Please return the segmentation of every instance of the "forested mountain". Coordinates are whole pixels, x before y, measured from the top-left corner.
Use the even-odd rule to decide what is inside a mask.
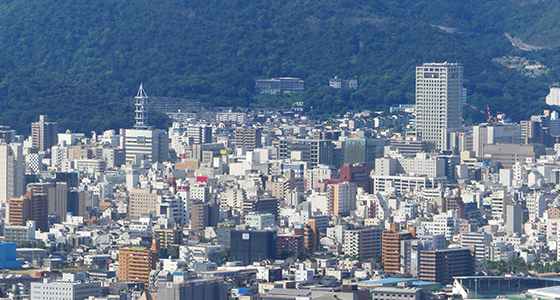
[[[349,109],[385,109],[390,105],[414,102],[414,67],[424,62],[461,62],[464,66],[464,76],[470,103],[480,107],[489,104],[493,111],[504,111],[516,121],[542,111],[549,84],[559,81],[560,71],[559,30],[560,4],[556,1],[502,0],[489,1],[477,0],[342,0],[320,1],[224,0],[188,1],[166,0],[0,0],[0,124],[11,125],[21,133],[28,133],[30,123],[41,113],[47,113],[65,129],[87,131],[132,126],[131,98],[142,81],[149,95],[192,98],[210,106],[235,106],[258,107],[289,104],[300,99],[311,114],[333,114]],[[300,77],[306,81],[306,91],[297,97],[257,96],[254,92],[254,79],[279,76]],[[517,56],[539,61],[550,69],[546,74],[532,78],[491,60],[506,55]],[[328,79],[336,75],[342,78],[358,78],[359,90],[336,91],[328,87]],[[531,52],[519,50],[504,36],[505,31],[526,43],[547,48]],[[481,120],[484,116],[466,107],[465,119]]]

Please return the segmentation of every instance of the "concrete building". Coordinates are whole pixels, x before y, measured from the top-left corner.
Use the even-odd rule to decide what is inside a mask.
[[[247,122],[247,114],[243,113],[229,112],[225,113],[216,113],[216,121],[219,122],[235,123],[240,124]]]
[[[293,159],[292,160],[308,162],[311,168],[321,164],[326,165],[332,165],[334,161],[333,159],[334,145],[330,140],[315,140],[293,139],[279,139],[279,149],[278,158],[281,159]]]
[[[328,212],[332,215],[348,215],[352,211],[356,209],[356,203],[357,187],[355,183],[343,182],[344,183],[332,184],[327,185]]]
[[[151,248],[137,247],[124,247],[119,250],[118,260],[119,264],[118,279],[125,282],[142,282],[148,285],[149,275],[150,271],[155,270],[157,263],[159,260],[159,254],[154,243]]]
[[[191,203],[190,220],[190,225],[191,229],[196,230],[203,230],[209,226],[214,226],[218,223],[219,208],[218,206],[210,203],[198,202]]]
[[[245,216],[245,224],[249,227],[253,229],[260,230],[262,230],[275,224],[275,215],[271,213],[258,213],[252,212]]]
[[[351,165],[356,164],[364,164],[372,170],[375,166],[375,159],[379,157],[383,157],[384,153],[384,148],[389,142],[385,139],[354,138],[346,138],[343,145],[343,150],[344,154],[343,163]]]
[[[129,216],[132,218],[139,218],[142,214],[151,213],[155,215],[157,210],[158,198],[157,190],[150,188],[144,189],[134,189],[130,192],[129,201]]]
[[[416,127],[417,137],[423,140],[434,144],[437,150],[446,150],[447,145],[448,132],[459,130],[461,129],[461,117],[462,107],[461,103],[462,95],[463,68],[461,64],[457,63],[426,63],[416,68]]]
[[[473,126],[473,152],[474,150],[477,157],[482,157],[483,155],[484,146],[490,144],[521,144],[521,126],[517,124],[507,124],[503,125],[501,124],[497,125],[481,124],[482,125]]]
[[[390,273],[397,273],[401,271],[401,261],[400,257],[401,249],[401,241],[406,240],[413,239],[413,235],[407,231],[399,232],[395,232],[387,230],[384,230],[382,234],[382,260],[385,266],[385,272]]]
[[[382,230],[379,228],[369,228],[367,229],[345,230],[344,233],[344,239],[343,248],[344,254],[355,257],[359,257],[370,258],[376,255],[382,255]]]
[[[58,141],[58,137],[57,133],[58,131],[58,127],[57,123],[47,122],[47,115],[39,115],[39,122],[35,122],[31,124],[31,131],[32,147],[40,151],[48,151],[52,146],[56,145]]]
[[[430,251],[421,251],[420,258],[420,266],[419,279],[422,281],[433,282],[437,282],[443,285],[452,283],[454,276],[470,276],[475,275],[475,260],[472,251],[466,248],[450,248],[448,249],[441,249]]]
[[[212,126],[204,124],[189,124],[186,128],[186,136],[192,144],[201,144],[212,143]]]
[[[101,297],[101,282],[89,282],[85,281],[85,275],[76,279],[71,278],[70,274],[64,274],[62,279],[57,281],[52,281],[49,279],[44,279],[43,282],[32,282],[31,287],[30,300],[49,300],[53,299],[62,300],[84,300],[89,298],[90,296],[95,297]]]
[[[125,141],[124,145],[126,156],[126,162],[140,162],[137,160],[148,160],[152,162],[163,162],[168,160],[169,144],[168,136],[164,130],[156,129],[125,129]]]
[[[232,261],[241,261],[248,265],[254,262],[260,262],[266,259],[275,259],[277,254],[277,235],[276,231],[247,231],[231,230],[231,240],[230,257]]]
[[[255,82],[255,89],[256,93],[263,94],[269,94],[292,93],[297,93],[303,91],[305,82],[299,78],[283,77],[278,78],[264,79],[257,79]]]
[[[35,227],[43,232],[47,232],[49,228],[48,225],[48,201],[46,193],[35,191],[30,189],[27,194],[19,198],[12,198],[9,202],[9,224],[17,226],[25,226],[29,220],[35,221]]]
[[[514,234],[518,237],[520,237],[522,233],[522,227],[523,223],[522,210],[521,205],[506,205],[506,233],[509,235],[514,235]]]
[[[460,234],[460,243],[461,247],[467,247],[473,250],[477,261],[481,261],[481,260],[485,259],[486,248],[490,246],[492,242],[492,237],[490,234],[482,232],[464,232]]]
[[[376,287],[371,290],[371,300],[382,300],[386,299],[397,300],[423,300],[427,299],[426,292],[421,288],[404,288],[382,287]]]
[[[248,150],[253,150],[257,148],[261,148],[261,130],[257,128],[253,127],[239,127],[234,130],[234,139],[235,147],[239,148],[240,147],[244,147]]]
[[[0,204],[8,203],[9,199],[20,197],[25,193],[24,184],[24,159],[22,146],[18,144],[2,144],[0,147]]]
[[[195,280],[192,280],[180,282],[172,281],[174,282],[158,282],[157,291],[158,299],[175,300],[188,300],[192,299],[203,300],[215,300],[228,299],[228,286],[222,279],[199,279]]]
[[[27,221],[24,226],[12,225],[5,225],[4,230],[4,241],[9,242],[15,242],[17,243],[33,241],[35,240],[35,221]]]
[[[550,87],[549,93],[546,98],[546,102],[547,104],[552,106],[553,105],[560,106],[560,87]]]
[[[517,162],[536,162],[536,159],[545,154],[545,148],[543,145],[535,144],[530,145],[510,144],[501,144],[491,145],[484,145],[484,149],[483,151],[484,155],[490,157],[493,162],[500,164],[503,168],[510,169]]]

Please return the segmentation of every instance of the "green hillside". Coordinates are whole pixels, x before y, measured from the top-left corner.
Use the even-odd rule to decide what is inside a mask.
[[[212,0],[203,1],[151,0],[111,0],[97,1],[75,0],[6,0],[0,3],[0,64],[10,65],[0,69],[0,123],[10,125],[22,132],[28,132],[29,123],[40,113],[48,113],[65,128],[84,131],[131,126],[132,116],[129,99],[142,81],[149,95],[192,98],[210,106],[236,106],[259,107],[274,105],[288,106],[290,101],[301,100],[312,114],[333,114],[348,109],[385,109],[390,105],[414,102],[414,67],[424,62],[458,61],[464,64],[464,76],[470,103],[480,107],[490,104],[492,110],[504,111],[516,121],[543,110],[549,84],[558,81],[560,56],[557,46],[560,32],[556,27],[560,5],[552,1],[500,0],[496,1],[416,0],[334,0],[330,1]],[[306,81],[306,91],[293,99],[274,96],[257,96],[254,92],[254,79],[279,76],[300,77]],[[551,69],[547,75],[531,78],[493,62],[493,58],[506,55],[519,56],[539,61]],[[357,78],[361,87],[355,91],[336,91],[328,87],[328,79],[336,75],[342,78]],[[527,42],[549,48],[535,52],[517,50],[504,36],[504,31]],[[467,108],[464,119],[482,120],[484,116]],[[456,33],[449,33],[434,26],[459,27]]]

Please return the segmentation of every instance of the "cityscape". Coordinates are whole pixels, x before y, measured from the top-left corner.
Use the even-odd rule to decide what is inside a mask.
[[[142,83],[134,99],[134,127],[88,134],[63,129],[47,115],[39,115],[31,125],[31,136],[22,136],[7,124],[0,127],[0,209],[2,232],[0,247],[0,297],[8,299],[126,299],[205,299],[297,299],[401,300],[522,298],[553,299],[560,297],[560,252],[558,248],[560,208],[560,115],[551,109],[515,124],[504,114],[478,108],[468,103],[461,63],[430,63],[415,67],[415,104],[400,104],[387,112],[347,111],[327,120],[316,120],[305,114],[303,103],[294,103],[291,109],[215,109],[202,115],[197,109],[164,111],[173,122],[167,130],[154,128],[150,122],[151,100]],[[305,89],[305,81],[297,77],[255,79],[255,93],[270,96],[297,94]],[[334,77],[324,84],[333,89],[358,89],[358,80]],[[462,110],[476,110],[488,121],[472,126],[462,120]],[[560,105],[560,88],[552,87],[545,101],[551,106]]]

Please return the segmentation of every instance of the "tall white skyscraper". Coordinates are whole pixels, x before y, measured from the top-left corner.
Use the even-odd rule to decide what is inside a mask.
[[[10,198],[16,198],[21,196],[25,193],[24,180],[24,157],[22,147],[20,144],[2,144],[0,147],[0,203],[7,203]]]
[[[438,150],[446,150],[447,146],[447,133],[461,129],[461,111],[463,69],[460,63],[446,63],[426,63],[416,68],[416,107],[417,111],[416,124],[416,128],[417,136],[423,141],[433,143]]]

